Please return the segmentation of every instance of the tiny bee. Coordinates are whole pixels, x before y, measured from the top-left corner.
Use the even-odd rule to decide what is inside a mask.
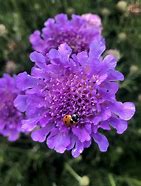
[[[63,121],[66,126],[70,126],[74,124],[78,123],[79,119],[79,116],[77,114],[73,114],[71,115],[66,115],[63,117]]]

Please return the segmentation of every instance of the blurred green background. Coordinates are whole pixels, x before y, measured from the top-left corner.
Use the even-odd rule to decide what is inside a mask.
[[[119,58],[118,69],[125,75],[126,80],[121,83],[121,88],[117,96],[121,101],[131,101],[135,102],[137,111],[135,116],[129,123],[129,129],[122,135],[117,135],[114,130],[107,134],[110,144],[109,150],[105,153],[101,153],[94,143],[90,148],[85,150],[83,154],[78,159],[73,159],[69,152],[62,155],[48,149],[45,144],[36,143],[31,141],[30,137],[22,136],[17,142],[13,143],[8,142],[5,138],[0,137],[0,186],[89,186],[141,186],[141,6],[141,0],[120,1],[114,0],[26,0],[0,0],[0,75],[7,72],[11,74],[17,73],[25,70],[29,73],[32,65],[28,58],[29,54],[32,50],[28,40],[29,35],[36,29],[41,29],[45,20],[50,17],[62,12],[67,13],[70,17],[72,13],[83,14],[89,12],[98,14],[102,18],[103,26],[103,33],[106,39],[107,45],[107,53],[113,53]],[[138,5],[138,14],[134,7],[129,11],[129,5]]]

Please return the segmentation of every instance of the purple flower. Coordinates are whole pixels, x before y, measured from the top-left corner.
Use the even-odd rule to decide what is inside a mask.
[[[19,91],[16,86],[16,79],[15,81],[16,76],[12,77],[11,77],[7,74],[6,74],[1,78],[0,79],[0,96],[1,100],[0,109],[0,134],[7,137],[9,141],[14,141],[18,138],[21,131],[21,120],[24,119],[23,113],[22,113],[16,109],[16,108],[14,105],[14,100],[19,93]]]
[[[30,37],[30,41],[32,45],[33,49],[43,54],[46,54],[49,50],[53,48],[57,49],[60,44],[67,43],[72,49],[74,54],[85,50],[88,50],[89,46],[89,45],[96,36],[101,34],[102,27],[101,22],[101,20],[99,16],[92,14],[85,14],[81,16],[76,15],[72,15],[72,19],[70,20],[69,21],[67,15],[63,14],[59,14],[53,19],[49,19],[45,22],[45,26],[42,30],[41,34],[40,31],[36,30]]]
[[[90,46],[89,52],[83,52],[71,55],[73,50],[66,44],[60,45],[58,50],[53,49],[45,56],[37,52],[33,52],[29,58],[37,64],[33,68],[30,76],[25,71],[17,76],[17,85],[22,91],[26,91],[26,95],[19,95],[15,101],[15,104],[20,111],[25,111],[26,113],[27,119],[22,121],[24,130],[31,131],[32,140],[40,142],[46,142],[49,148],[53,149],[60,153],[62,153],[67,150],[71,150],[73,157],[79,156],[85,148],[89,147],[93,139],[98,145],[101,152],[106,152],[109,144],[107,138],[103,134],[99,132],[99,129],[110,131],[111,127],[115,128],[118,134],[122,134],[127,128],[127,121],[135,114],[135,107],[133,103],[129,102],[122,103],[116,100],[115,95],[119,87],[117,81],[125,79],[119,71],[115,70],[116,64],[116,59],[111,55],[107,55],[104,59],[101,55],[105,49],[105,44],[103,39],[97,38]]]

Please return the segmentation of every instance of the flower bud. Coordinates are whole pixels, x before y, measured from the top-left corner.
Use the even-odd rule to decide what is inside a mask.
[[[79,181],[80,186],[88,186],[90,182],[90,180],[88,176],[83,176],[80,181],[80,183]]]
[[[138,101],[141,102],[141,94],[139,94],[138,97]]]
[[[122,32],[118,34],[118,37],[119,41],[125,41],[127,38],[127,36],[125,32]]]
[[[66,13],[69,15],[71,15],[75,13],[75,9],[71,7],[69,7],[68,9],[67,7]]]
[[[134,65],[131,65],[130,69],[130,73],[133,74],[137,73],[139,69],[138,66]]]
[[[116,152],[119,154],[122,154],[123,152],[123,148],[119,146],[119,147],[116,148]]]
[[[104,8],[101,10],[101,14],[104,16],[109,16],[111,12],[110,11],[108,8]]]
[[[40,6],[37,2],[34,6],[35,9],[38,10],[40,9]]]
[[[12,40],[13,41],[9,41],[7,45],[7,46],[10,51],[14,51],[17,47],[17,43],[16,42]]]
[[[7,32],[7,30],[5,26],[6,25],[0,24],[0,36],[4,36]]]
[[[15,72],[17,66],[16,65],[14,61],[7,61],[5,68],[5,70],[8,74],[9,73]]]
[[[140,127],[137,131],[140,136],[141,134],[141,129]]]
[[[127,2],[122,0],[118,2],[116,6],[119,11],[124,12],[127,10]]]

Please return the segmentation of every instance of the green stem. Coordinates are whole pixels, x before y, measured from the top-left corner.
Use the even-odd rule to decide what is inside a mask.
[[[65,164],[65,169],[79,182],[81,181],[81,177],[76,173],[68,163]]]
[[[112,175],[113,174],[109,174],[108,176],[111,186],[116,186],[115,180],[114,179]]]

